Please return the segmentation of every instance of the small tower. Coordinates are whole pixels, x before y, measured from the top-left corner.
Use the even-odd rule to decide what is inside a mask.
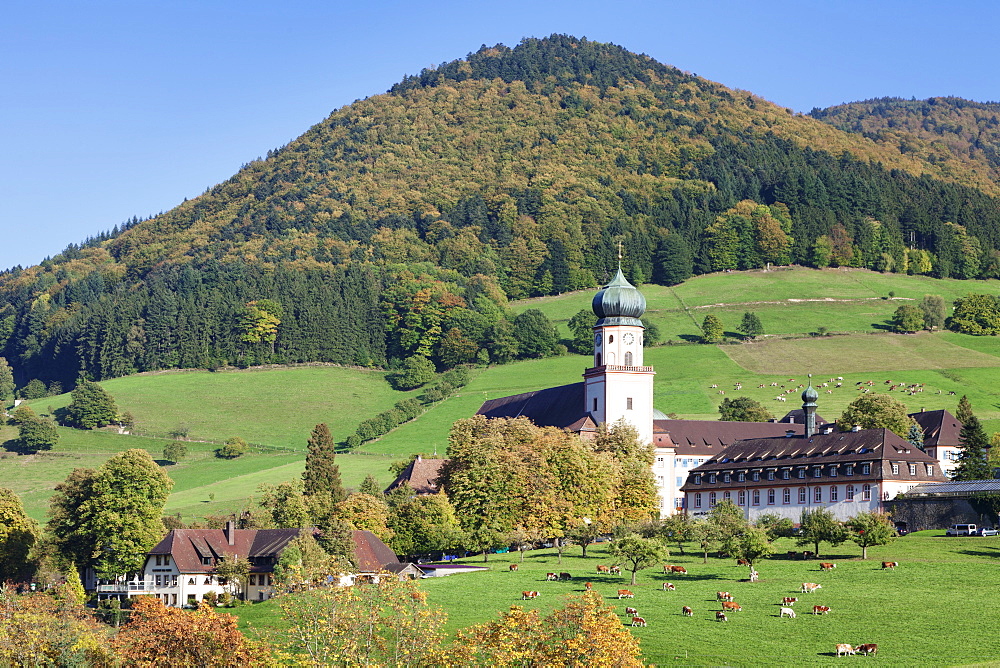
[[[810,439],[816,432],[816,416],[818,393],[811,385],[811,374],[809,374],[809,383],[807,387],[803,392],[801,396],[803,403],[802,407],[805,421],[805,437]]]
[[[641,442],[652,443],[653,415],[653,368],[643,366],[643,326],[639,318],[644,314],[646,304],[643,295],[629,283],[622,273],[619,253],[619,266],[615,277],[594,296],[591,309],[599,319],[594,327],[594,364],[582,374],[585,381],[585,409],[597,423],[614,423],[623,417],[637,429]]]

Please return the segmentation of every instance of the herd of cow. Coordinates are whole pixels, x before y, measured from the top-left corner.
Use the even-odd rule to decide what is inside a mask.
[[[742,606],[736,603],[732,594],[725,591],[717,591],[716,597],[722,609],[715,612],[715,621],[728,622],[727,613],[742,611]],[[860,654],[873,655],[877,653],[878,647],[877,643],[866,643],[855,646],[848,644],[836,644],[836,656]],[[796,618],[796,614],[792,606],[800,599],[786,596],[781,600],[778,618]],[[631,617],[631,627],[647,627],[647,621],[639,615],[637,607],[625,606],[626,619]],[[684,566],[665,564],[662,571],[667,574],[687,575],[688,571]],[[597,565],[598,574],[620,574],[620,568],[616,566]],[[546,580],[572,580],[571,573],[563,572],[558,574],[550,572],[546,574]],[[802,583],[800,593],[813,593],[822,588],[820,583]],[[628,589],[617,589],[617,599],[634,599],[635,593]],[[827,605],[814,605],[812,611],[814,615],[828,614],[832,609]],[[739,559],[736,564],[750,567],[751,574],[750,582],[757,581],[757,573],[749,562]],[[534,599],[539,596],[539,591],[522,591],[522,600]],[[822,571],[831,571],[836,568],[836,564],[822,561],[819,565]],[[898,566],[898,562],[888,562],[882,561],[882,570],[893,570]],[[693,609],[685,604],[682,608],[682,616],[693,617]],[[676,586],[669,582],[663,582],[662,591],[676,591]],[[585,591],[592,591],[594,585],[590,582],[585,582]],[[518,571],[518,564],[510,564],[509,571]]]

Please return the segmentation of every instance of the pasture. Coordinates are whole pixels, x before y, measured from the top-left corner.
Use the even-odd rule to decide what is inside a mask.
[[[630,629],[641,641],[644,661],[657,666],[684,665],[779,666],[854,664],[898,666],[966,665],[1000,656],[1000,640],[994,631],[995,583],[1000,549],[1000,538],[945,538],[939,530],[908,535],[887,546],[869,549],[869,560],[860,560],[860,549],[852,542],[833,548],[823,544],[820,558],[806,561],[786,557],[786,550],[802,551],[790,539],[777,540],[778,555],[757,563],[760,582],[747,583],[747,568],[735,566],[734,560],[710,557],[706,565],[689,544],[682,556],[672,544],[670,563],[686,566],[689,574],[666,577],[659,568],[640,571],[637,586],[628,586],[628,572],[619,576],[597,575],[596,564],[611,564],[603,545],[590,546],[588,559],[581,558],[579,548],[570,548],[559,565],[554,550],[529,551],[518,572],[508,572],[507,564],[518,561],[518,555],[489,555],[491,571],[422,580],[430,603],[448,612],[448,632],[486,621],[514,604],[547,612],[560,605],[565,594],[580,594],[589,581],[627,625],[624,606],[635,607],[649,626]],[[281,626],[277,606],[272,602],[234,610],[245,630],[266,636],[268,627]],[[836,643],[872,643],[879,644],[877,657],[835,657]],[[727,613],[729,622],[716,622],[716,591],[729,591],[743,610]],[[795,619],[778,617],[784,596],[798,597]],[[568,572],[574,577],[568,582],[545,582],[545,572]],[[817,582],[823,587],[810,595],[798,592],[803,582]],[[615,592],[624,586],[635,592],[635,598],[619,601]],[[539,590],[539,598],[529,601],[519,600],[522,590]],[[881,560],[899,561],[896,571],[881,570]],[[812,605],[830,606],[830,614],[812,615]],[[828,572],[820,571],[819,561],[835,562],[838,568]],[[694,609],[692,618],[680,614],[684,604]],[[674,583],[677,591],[662,591],[663,581]],[[481,556],[464,560],[482,565]]]

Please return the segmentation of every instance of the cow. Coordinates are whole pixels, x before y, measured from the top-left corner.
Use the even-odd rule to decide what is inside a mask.
[[[571,576],[570,573],[566,572],[561,572],[558,577],[559,581],[564,581],[571,580]]]
[[[627,589],[618,589],[618,599],[629,598],[634,598],[634,593]]]
[[[822,585],[815,583],[803,583],[800,591],[803,593],[811,593],[816,591],[817,589],[822,588]]]
[[[741,611],[742,607],[738,603],[731,601],[723,601],[722,604],[723,611],[731,610],[734,611]]]
[[[718,621],[727,622],[728,620],[725,614],[721,611],[717,611],[716,614],[716,621]]]
[[[663,573],[668,574],[672,572],[672,565],[668,564],[664,564],[663,567]]]
[[[793,606],[795,602],[799,601],[797,597],[783,597],[782,604],[788,606]]]
[[[737,559],[736,565],[739,566],[750,566],[750,562],[748,560],[740,558],[741,559]]]
[[[755,570],[751,568],[749,576],[749,581],[752,582],[757,582],[759,578],[759,573]]]
[[[693,616],[693,609],[688,606],[682,606],[682,615],[687,616]]]
[[[787,616],[791,618],[796,618],[796,615],[793,609],[788,607],[781,607],[779,617],[783,617]]]
[[[639,616],[632,616],[632,622],[631,626],[636,627],[638,626],[645,627],[647,626],[645,619]]]
[[[672,573],[683,574],[687,574],[688,572],[685,567],[674,565],[670,567]]]
[[[794,558],[799,555],[797,551],[787,551],[786,554],[789,558]]]
[[[849,644],[838,644],[835,646],[836,650],[836,655],[839,657],[843,655],[851,655],[855,654],[855,649]]]
[[[597,564],[596,569],[598,573],[608,573],[610,568],[606,565],[598,565]]]
[[[536,598],[540,595],[538,591],[522,591],[522,600],[527,600]]]
[[[621,573],[621,569],[620,566],[614,565],[616,566],[611,566],[609,570],[611,575],[612,574],[616,574],[616,575]]]
[[[819,605],[813,605],[813,614],[815,615],[822,614],[826,614],[830,612],[831,608],[827,606]]]
[[[510,572],[514,572],[519,570],[519,565],[517,564],[510,564],[508,568]]]
[[[675,591],[676,589],[675,585],[672,585],[674,584],[668,582],[664,582],[662,586],[663,591]]]
[[[735,598],[729,592],[719,591],[717,593],[717,601],[731,601]]]
[[[589,592],[590,591],[592,591],[593,587],[593,586],[591,582],[587,582],[586,584],[585,582],[585,590]]]
[[[867,643],[859,645],[855,648],[855,652],[864,654],[865,655],[876,655],[879,646],[875,643]]]
[[[821,562],[820,565],[821,570],[826,571],[831,571],[836,568],[836,564],[829,562]]]
[[[556,573],[552,572],[548,572],[546,575],[546,581],[555,581],[558,579],[558,575]]]
[[[898,566],[898,562],[887,562],[883,561],[882,564],[882,569],[889,569],[893,570]]]
[[[637,609],[633,607],[630,607],[626,606],[625,610],[625,614],[628,615],[637,615],[638,613]]]
[[[815,556],[815,553],[811,551],[803,551],[801,554],[802,559],[807,559],[811,558]]]

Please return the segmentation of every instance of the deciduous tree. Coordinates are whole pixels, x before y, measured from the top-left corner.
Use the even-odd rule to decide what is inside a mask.
[[[891,322],[894,331],[900,333],[914,333],[924,328],[925,324],[925,312],[918,306],[908,304],[904,304],[896,309]]]
[[[0,488],[0,583],[10,580],[17,582],[26,581],[31,575],[35,567],[29,557],[39,537],[38,524],[26,514],[20,499],[11,489]]]
[[[49,418],[38,416],[23,420],[19,423],[19,446],[25,453],[33,453],[44,450],[50,450],[58,443],[59,433],[54,422]]]
[[[820,552],[819,547],[822,542],[827,542],[836,547],[843,543],[848,537],[847,532],[842,524],[836,519],[831,511],[823,508],[817,508],[810,510],[803,510],[800,521],[800,532],[796,541],[798,546],[813,546],[814,553],[818,556]]]
[[[5,407],[11,403],[14,397],[16,387],[12,370],[5,357],[0,357],[0,403]]]
[[[66,410],[68,425],[84,429],[92,429],[115,423],[118,416],[118,411],[113,398],[98,384],[85,379],[81,378],[72,393],[72,400]]]
[[[721,320],[716,316],[708,313],[705,317],[701,326],[702,332],[702,342],[711,344],[721,342],[724,337],[724,329]]]
[[[609,547],[609,553],[614,559],[616,564],[623,564],[627,570],[631,572],[631,585],[635,585],[637,572],[661,563],[669,557],[669,552],[662,542],[654,538],[644,538],[635,533],[614,540]]]
[[[847,521],[846,525],[850,533],[850,539],[862,547],[862,559],[867,559],[867,551],[868,547],[888,544],[896,539],[897,533],[889,514],[876,511],[873,512],[862,512]]]
[[[837,422],[841,431],[849,431],[856,425],[864,429],[873,429],[886,428],[905,439],[909,432],[909,428],[915,422],[908,416],[906,405],[889,395],[885,394],[870,393],[861,395],[852,401],[843,412]]]
[[[724,398],[719,407],[720,421],[736,421],[767,422],[774,419],[774,415],[760,402],[745,396],[741,396],[733,398]]]

